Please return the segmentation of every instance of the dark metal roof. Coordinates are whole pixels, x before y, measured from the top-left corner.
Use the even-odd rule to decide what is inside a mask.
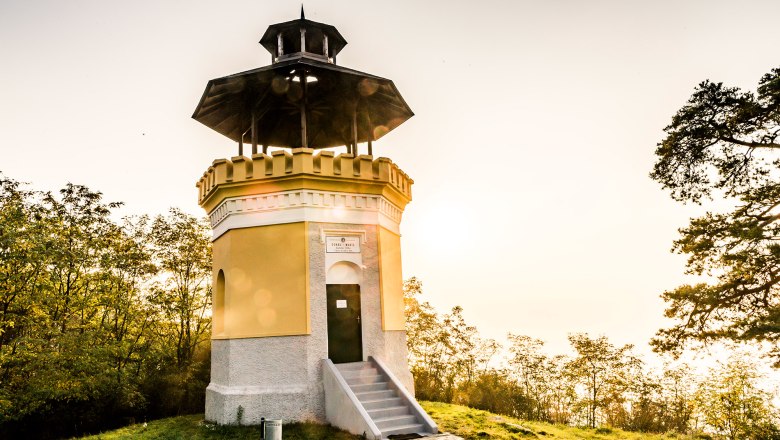
[[[302,17],[302,18],[286,22],[270,25],[259,41],[262,46],[271,53],[275,54],[277,38],[277,34],[282,33],[297,33],[301,28],[306,29],[309,34],[313,32],[321,32],[328,36],[329,44],[329,56],[334,57],[346,46],[347,42],[344,38],[334,26],[309,20]]]
[[[300,82],[301,75],[309,78],[306,89],[307,147],[318,148],[346,145],[353,141],[352,125],[353,117],[357,114],[357,142],[365,142],[378,139],[411,117],[413,113],[391,80],[379,77],[301,55],[264,67],[212,80],[208,84],[192,117],[205,125],[238,142],[251,126],[251,117],[255,113],[258,144],[285,147],[301,146],[301,100],[304,92]],[[245,134],[242,141],[250,139]]]

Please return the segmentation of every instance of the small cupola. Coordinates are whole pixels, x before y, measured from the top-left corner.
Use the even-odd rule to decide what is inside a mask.
[[[334,26],[307,20],[302,6],[300,19],[270,25],[259,42],[272,56],[272,64],[293,58],[306,57],[336,64],[336,56],[347,43]]]

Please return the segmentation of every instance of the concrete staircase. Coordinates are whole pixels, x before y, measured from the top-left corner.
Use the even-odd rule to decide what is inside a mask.
[[[382,439],[395,434],[427,433],[424,424],[413,413],[409,406],[401,397],[391,382],[371,361],[340,364],[335,364],[336,368],[340,373],[371,419],[380,431]]]

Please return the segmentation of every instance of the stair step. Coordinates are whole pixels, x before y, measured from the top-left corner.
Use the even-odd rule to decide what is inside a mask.
[[[368,411],[378,409],[384,409],[388,408],[395,407],[402,405],[402,399],[399,397],[391,397],[393,398],[388,398],[372,400],[361,401],[364,408]]]
[[[356,378],[364,376],[373,376],[378,375],[378,371],[374,368],[363,368],[365,369],[353,370],[346,370],[341,372],[343,378],[348,379]]]
[[[345,378],[348,385],[353,386],[351,385],[369,384],[379,382],[383,382],[384,380],[383,375],[363,375],[349,378]]]
[[[369,362],[354,362],[350,363],[346,363],[334,364],[336,368],[340,371],[360,370],[366,368],[371,368],[372,364]]]
[[[355,394],[359,401],[361,402],[374,400],[385,399],[396,397],[396,392],[393,390],[381,390],[383,391],[378,391],[360,392]]]
[[[397,416],[401,416],[410,414],[409,407],[402,405],[385,408],[379,408],[370,410],[366,410],[373,421],[374,420],[390,417]]]
[[[400,426],[405,426],[412,425],[417,423],[417,418],[413,415],[409,414],[409,415],[389,417],[380,419],[375,419],[373,420],[376,425],[380,430],[389,429]]]
[[[373,391],[378,391],[389,390],[388,383],[386,382],[375,382],[377,383],[364,384],[360,384],[350,385],[350,387],[355,393]]]
[[[410,424],[408,425],[399,426],[387,429],[381,430],[382,437],[386,437],[390,435],[399,434],[403,434],[420,433],[424,432],[423,425],[421,424]]]

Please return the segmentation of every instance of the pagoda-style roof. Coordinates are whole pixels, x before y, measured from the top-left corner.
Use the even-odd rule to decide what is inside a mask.
[[[256,143],[269,146],[322,148],[346,145],[355,142],[367,142],[376,140],[411,117],[413,113],[391,80],[346,68],[299,53],[298,56],[267,66],[209,81],[201,99],[192,117],[207,126],[237,142],[249,142],[253,116],[255,120]],[[303,145],[300,114],[303,100],[305,100],[307,145]],[[352,130],[353,118],[356,123],[356,137]],[[306,80],[305,92],[301,80],[304,76]]]
[[[192,117],[207,126],[239,143],[239,154],[243,154],[243,144],[251,142],[253,154],[257,152],[257,146],[262,145],[265,153],[268,146],[320,148],[346,146],[349,153],[356,154],[358,143],[367,143],[371,155],[372,143],[411,117],[413,113],[391,80],[336,65],[336,56],[347,43],[335,27],[305,19],[302,8],[300,19],[271,25],[259,42],[271,53],[272,65],[212,80],[208,84]]]

